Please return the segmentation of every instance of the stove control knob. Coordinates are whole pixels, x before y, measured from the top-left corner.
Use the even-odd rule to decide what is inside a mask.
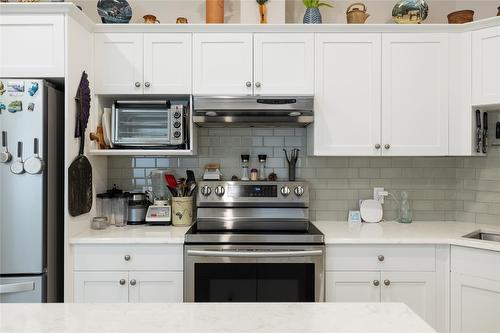
[[[210,195],[211,193],[211,188],[207,185],[206,185],[201,188],[201,194],[206,197]]]
[[[220,185],[215,188],[215,194],[220,197],[224,195],[225,191],[224,187]]]
[[[303,187],[299,185],[300,186],[295,187],[294,190],[294,194],[299,197],[303,195],[304,193],[304,189]]]
[[[291,191],[289,187],[285,185],[286,186],[281,187],[280,191],[282,195],[286,197],[287,196],[289,195]]]

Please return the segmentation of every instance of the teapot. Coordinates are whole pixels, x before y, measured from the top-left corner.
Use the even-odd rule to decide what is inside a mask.
[[[346,13],[347,19],[347,23],[351,24],[352,23],[358,23],[360,24],[365,23],[366,19],[371,15],[367,13],[366,12],[366,6],[362,3],[355,3],[350,5],[347,9]],[[357,8],[357,7],[361,7],[362,8]]]

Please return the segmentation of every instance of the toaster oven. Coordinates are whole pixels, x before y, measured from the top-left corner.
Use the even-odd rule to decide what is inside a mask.
[[[180,146],[186,144],[186,105],[181,102],[172,102],[168,100],[134,101],[125,101],[115,101],[112,106],[112,115],[111,138],[113,145],[119,147],[141,147],[148,148],[176,146]]]

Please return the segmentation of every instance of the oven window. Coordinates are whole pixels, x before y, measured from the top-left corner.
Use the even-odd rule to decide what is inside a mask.
[[[238,263],[232,264],[226,263],[214,264],[196,263],[195,268],[195,302],[314,302],[315,296],[315,290],[314,263],[309,263]]]
[[[137,142],[168,143],[169,137],[169,114],[167,109],[165,107],[161,108],[122,108],[118,110],[117,119],[117,140],[124,143],[129,142],[133,143]]]

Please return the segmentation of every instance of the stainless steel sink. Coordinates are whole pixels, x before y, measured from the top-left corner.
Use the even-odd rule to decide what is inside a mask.
[[[475,239],[491,241],[500,242],[500,233],[498,233],[484,232],[480,230],[475,231],[463,236],[465,238]]]

